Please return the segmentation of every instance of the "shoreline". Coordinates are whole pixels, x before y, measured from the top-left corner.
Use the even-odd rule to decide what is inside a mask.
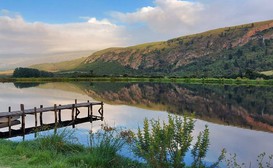
[[[79,81],[94,82],[149,82],[170,83],[176,83],[197,84],[211,84],[232,85],[258,85],[273,86],[273,79],[263,80],[265,79],[255,79],[257,80],[241,78],[239,79],[217,78],[171,78],[163,77],[165,78],[155,77],[88,77],[68,78],[64,78],[54,77],[52,78],[0,78],[0,82],[4,83],[17,82],[34,82],[32,83],[41,82],[75,82]]]

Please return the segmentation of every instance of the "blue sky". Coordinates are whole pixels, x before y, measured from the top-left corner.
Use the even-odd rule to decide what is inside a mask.
[[[65,55],[52,58],[55,53],[91,51],[104,49],[110,47],[124,47],[149,42],[160,41],[209,30],[222,27],[273,19],[273,4],[272,0],[0,0],[0,69],[5,69],[21,65],[27,65],[31,63],[53,62],[71,59]],[[88,55],[74,54],[74,57],[86,56]]]
[[[84,16],[90,16],[95,17],[101,19],[108,17],[112,11],[130,12],[135,10],[144,6],[149,6],[153,5],[153,0],[92,0],[0,0],[0,5],[1,9],[6,9],[10,11],[17,12],[23,16],[26,21],[32,22],[39,21],[49,23],[62,23],[77,22],[81,21],[79,17]]]

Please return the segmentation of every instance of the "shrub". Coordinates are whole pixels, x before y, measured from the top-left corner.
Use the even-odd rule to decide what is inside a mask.
[[[193,117],[185,117],[182,119],[178,117],[173,117],[169,115],[168,118],[168,124],[163,122],[162,126],[160,120],[152,120],[149,122],[146,118],[144,121],[144,126],[142,131],[139,127],[135,140],[135,144],[134,151],[136,155],[146,160],[150,167],[156,167],[176,167],[174,168],[186,167],[184,159],[186,154],[189,150],[193,139],[192,133],[194,129],[194,122]],[[204,167],[206,166],[203,160],[207,153],[209,145],[209,131],[207,125],[205,130],[199,133],[199,135],[197,138],[197,142],[195,143],[191,152],[193,159],[192,167]],[[218,159],[216,163],[211,166],[216,168],[223,159],[224,152]]]

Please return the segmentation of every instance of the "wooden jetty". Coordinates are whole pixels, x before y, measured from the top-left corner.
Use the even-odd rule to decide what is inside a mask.
[[[21,129],[18,130],[14,129],[11,130],[11,134],[9,131],[4,132],[0,132],[0,138],[8,138],[20,136],[26,136],[24,135],[35,133],[35,137],[37,136],[36,132],[42,131],[54,129],[56,129],[56,124],[54,123],[50,123],[48,124],[44,124],[40,126],[35,127],[25,128],[25,132],[23,133]],[[88,122],[92,122],[92,121],[91,117],[86,117],[82,118],[77,118],[73,123],[72,120],[62,121],[62,123],[60,124],[58,124],[57,128],[60,128],[70,126],[75,127],[75,125]],[[19,120],[15,121],[20,123],[20,122]],[[93,121],[95,121],[94,118]]]
[[[3,128],[4,126],[9,128],[8,134],[6,133],[0,132],[0,138],[8,137],[12,137],[12,134],[15,133],[14,135],[24,135],[36,129],[37,130],[41,129],[45,125],[52,129],[54,128],[66,126],[71,125],[75,128],[75,125],[83,122],[90,121],[90,122],[98,120],[103,120],[103,112],[104,114],[103,108],[104,102],[94,102],[86,101],[88,102],[78,103],[76,99],[74,104],[58,105],[54,104],[54,106],[50,107],[44,107],[41,104],[39,108],[35,107],[32,109],[25,109],[23,104],[19,105],[21,110],[17,111],[11,111],[11,107],[9,107],[8,112],[0,112],[0,120]],[[43,114],[49,112],[54,113],[54,123],[48,124],[43,124]],[[25,125],[26,120],[25,119],[27,115],[35,115],[35,126],[31,128],[26,128]],[[62,110],[71,110],[71,120],[66,121],[62,121]],[[78,118],[78,116],[81,112],[80,113],[80,108],[87,108],[87,116],[84,118]],[[11,126],[21,124],[21,128],[18,130],[13,130]],[[95,115],[93,106],[99,106],[98,108],[97,115]],[[38,127],[38,113],[39,117],[40,124]],[[22,120],[13,120],[19,118]]]

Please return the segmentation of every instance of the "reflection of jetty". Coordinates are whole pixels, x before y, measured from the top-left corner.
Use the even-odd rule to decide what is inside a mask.
[[[73,127],[77,124],[99,120],[103,120],[103,102],[89,102],[89,101],[82,103],[77,103],[76,99],[74,104],[62,105],[56,105],[56,104],[52,107],[44,107],[41,105],[39,109],[35,107],[32,109],[24,109],[24,105],[21,103],[21,111],[11,111],[11,109],[9,106],[9,112],[0,112],[0,128],[9,127],[8,132],[0,132],[0,138],[9,137],[28,134],[37,130],[41,130],[44,128],[50,129],[72,125]],[[50,124],[43,124],[43,114],[49,112],[54,113],[55,122]],[[25,119],[26,115],[35,115],[35,126],[30,128],[25,128]],[[62,121],[62,110],[71,110],[71,120],[66,121]],[[88,108],[87,117],[83,118],[77,118],[80,113],[79,108],[84,108]],[[18,130],[11,129],[13,125],[17,125],[21,123],[21,128]],[[98,111],[98,115],[95,115],[93,106],[99,106]],[[39,117],[40,124],[38,127],[38,113]],[[18,120],[20,117],[21,121]]]

